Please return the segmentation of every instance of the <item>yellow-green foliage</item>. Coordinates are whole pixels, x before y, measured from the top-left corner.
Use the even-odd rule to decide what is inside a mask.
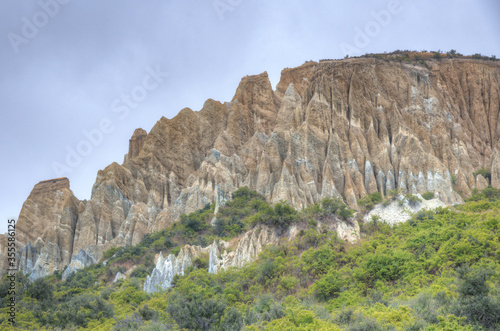
[[[477,193],[461,206],[418,212],[407,222],[391,227],[380,221],[361,224],[362,240],[356,244],[347,244],[325,229],[318,230],[317,223],[328,217],[349,218],[350,212],[340,200],[329,199],[298,212],[291,210],[284,202],[273,207],[257,194],[247,189],[235,192],[235,199],[227,203],[219,217],[226,223],[219,224],[218,234],[208,224],[213,216],[214,206],[208,206],[197,212],[183,216],[180,223],[149,236],[136,246],[111,250],[105,253],[106,266],[100,263],[79,271],[63,283],[57,274],[30,284],[25,276],[19,273],[17,283],[17,320],[19,328],[43,330],[55,328],[101,330],[160,330],[184,328],[193,329],[261,330],[446,330],[497,330],[500,326],[500,247],[498,230],[500,222],[500,191],[489,188]],[[151,273],[155,252],[175,252],[183,244],[208,242],[216,238],[231,237],[259,223],[274,225],[282,229],[293,222],[301,222],[304,226],[293,241],[266,247],[256,260],[242,268],[223,270],[216,274],[206,272],[206,257],[202,257],[182,276],[175,277],[173,289],[149,295],[142,291],[145,274]],[[112,282],[116,273],[127,269],[134,263],[137,271],[124,281]],[[9,329],[5,305],[1,305],[0,329]],[[0,283],[0,299],[7,300],[8,280],[4,277]]]

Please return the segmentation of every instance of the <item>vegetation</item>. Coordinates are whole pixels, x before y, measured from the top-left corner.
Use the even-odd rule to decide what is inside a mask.
[[[484,60],[496,61],[498,60],[495,55],[489,57],[478,53],[471,55],[464,55],[460,53],[453,49],[449,50],[451,51],[445,52],[440,50],[434,51],[420,50],[422,51],[406,50],[397,50],[389,53],[367,54],[360,56],[362,58],[375,58],[389,61],[390,60],[401,62],[408,62],[406,63],[418,62],[425,65],[425,61],[430,60],[439,60],[447,58],[449,59],[454,58],[468,58]]]
[[[391,227],[378,218],[361,225],[362,238],[357,244],[348,244],[320,224],[326,221],[352,217],[352,211],[339,199],[326,199],[301,211],[296,211],[284,202],[271,206],[259,195],[246,189],[237,191],[216,216],[213,205],[181,217],[181,221],[159,232],[146,236],[140,244],[125,248],[113,249],[105,253],[106,266],[102,262],[79,271],[63,282],[57,274],[29,283],[27,277],[18,272],[16,283],[17,328],[24,329],[173,330],[177,329],[216,330],[314,330],[498,330],[500,326],[500,244],[499,240],[500,212],[500,190],[489,188],[473,194],[462,206],[417,212],[409,221]],[[259,224],[266,224],[282,228],[295,223],[303,228],[292,241],[284,240],[277,246],[267,246],[255,261],[245,266],[209,274],[202,259],[184,275],[175,277],[173,288],[150,295],[142,291],[145,275],[151,272],[156,252],[176,252],[185,243],[201,244],[219,238],[231,238]],[[5,305],[10,281],[5,276],[0,283],[1,312],[0,329],[9,329]],[[113,283],[114,275],[119,271],[124,272],[135,265],[137,269],[125,280]],[[213,227],[209,225],[214,216],[222,223]]]
[[[360,200],[358,202],[359,205],[363,207],[364,211],[367,212],[371,210],[377,204],[381,202],[382,202],[382,196],[380,192],[376,192],[366,196]]]
[[[430,200],[434,198],[434,193],[429,191],[427,193],[426,191],[423,195],[422,193],[422,197],[426,200]]]
[[[417,206],[418,204],[422,202],[422,200],[415,195],[411,194],[406,194],[405,196],[405,200],[408,201],[408,204],[413,207]]]
[[[475,177],[478,175],[482,175],[488,182],[490,186],[491,184],[491,173],[489,169],[482,168],[477,171],[473,173]]]

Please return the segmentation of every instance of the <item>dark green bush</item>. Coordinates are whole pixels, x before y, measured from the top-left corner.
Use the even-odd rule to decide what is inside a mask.
[[[382,196],[380,192],[376,192],[366,196],[358,201],[358,204],[363,207],[365,211],[367,211],[371,210],[374,206],[376,204],[380,203],[382,200]]]
[[[476,270],[472,270],[468,267],[462,267],[457,269],[459,281],[458,292],[459,294],[458,303],[453,312],[459,316],[465,316],[468,323],[479,325],[487,329],[497,326],[500,321],[500,304],[489,295],[490,288],[486,281],[491,277],[492,272],[484,269]]]
[[[408,202],[410,206],[414,207],[418,205],[418,203],[422,202],[422,200],[415,195],[411,194],[407,194],[406,193],[405,198]]]
[[[227,305],[219,300],[205,298],[199,294],[193,294],[188,297],[178,294],[177,294],[168,302],[167,311],[180,327],[192,330],[208,330],[219,327],[223,315]]]
[[[430,200],[434,198],[434,193],[429,191],[427,193],[426,191],[423,195],[422,193],[422,197],[426,200]]]
[[[321,201],[321,205],[324,215],[335,215],[344,220],[346,220],[354,215],[354,211],[347,206],[340,198],[326,198]]]
[[[478,170],[473,173],[474,177],[478,176],[476,175],[481,175],[486,179],[488,180],[489,185],[491,185],[491,173],[489,169],[483,168]]]
[[[336,270],[332,269],[325,276],[318,280],[314,283],[312,288],[316,297],[321,300],[328,300],[336,297],[340,292],[345,283],[343,279],[341,274]]]
[[[59,327],[66,328],[72,325],[78,327],[86,327],[89,321],[93,319],[98,319],[101,317],[109,318],[113,316],[113,307],[105,302],[101,297],[89,294],[82,294],[72,298],[67,302],[58,305],[55,311],[56,322],[54,323]]]
[[[48,301],[52,300],[54,291],[54,285],[44,278],[37,278],[33,283],[29,284],[28,289],[27,287],[26,294],[30,297],[39,301]]]

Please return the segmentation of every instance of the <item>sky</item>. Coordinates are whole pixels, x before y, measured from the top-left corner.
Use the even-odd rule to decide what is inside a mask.
[[[279,80],[281,69],[298,66],[309,60],[332,59],[401,49],[418,50],[456,50],[463,54],[500,55],[500,1],[457,1],[407,1],[257,0],[106,0],[2,0],[0,8],[0,233],[6,232],[8,218],[17,219],[23,203],[36,183],[43,180],[61,177],[69,177],[72,190],[78,199],[89,199],[97,172],[113,162],[121,163],[128,150],[128,142],[135,129],[139,127],[149,131],[162,116],[172,118],[185,107],[200,111],[206,99],[211,98],[222,102],[231,100],[241,78],[267,71],[274,89]]]

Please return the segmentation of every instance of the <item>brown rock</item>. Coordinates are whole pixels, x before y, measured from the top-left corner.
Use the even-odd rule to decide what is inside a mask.
[[[99,172],[89,201],[80,202],[72,194],[64,180],[39,185],[27,200],[18,221],[21,241],[32,246],[23,252],[25,261],[41,255],[51,270],[61,269],[81,249],[97,261],[103,250],[113,246],[138,243],[147,232],[158,230],[178,220],[179,216],[216,201],[220,205],[237,188],[245,185],[262,194],[271,202],[286,200],[299,209],[327,197],[341,196],[353,209],[364,195],[379,191],[384,195],[394,189],[415,194],[431,191],[446,204],[462,202],[460,195],[469,196],[473,187],[484,184],[483,179],[473,177],[474,169],[491,168],[493,187],[500,187],[500,123],[499,116],[500,66],[497,62],[460,59],[427,60],[426,65],[385,61],[368,57],[335,61],[309,62],[297,68],[283,70],[281,79],[274,92],[267,73],[242,78],[231,102],[223,103],[208,99],[199,113],[187,108],[171,119],[161,118],[148,133],[138,128],[130,140],[129,155],[123,165],[114,163]]]
[[[138,155],[144,144],[144,142],[147,136],[147,132],[144,130],[140,128],[139,128],[134,131],[133,135],[129,141],[129,145],[128,160],[130,160]]]
[[[500,189],[500,154],[499,149],[495,148],[492,155],[490,168],[491,170],[491,184],[493,188]]]
[[[489,184],[487,180],[481,175],[477,175],[476,178],[476,188],[480,191],[481,191],[486,188],[487,188]]]

